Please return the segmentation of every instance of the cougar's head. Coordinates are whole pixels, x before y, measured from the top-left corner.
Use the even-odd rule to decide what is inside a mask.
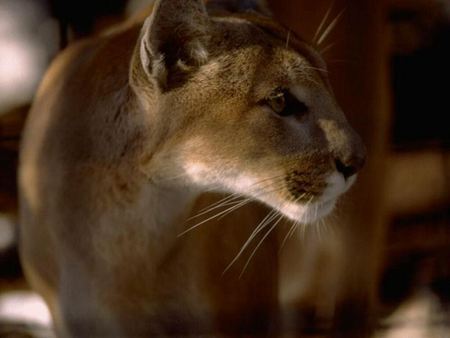
[[[360,139],[350,126],[336,102],[328,81],[325,63],[312,47],[267,17],[256,13],[210,15],[201,0],[157,0],[153,13],[144,25],[135,55],[138,70],[134,69],[135,82],[146,98],[159,146],[155,150],[151,167],[152,175],[160,177],[179,177],[175,182],[202,189],[230,192],[248,196],[265,203],[292,219],[311,222],[329,213],[333,208],[337,198],[351,186],[364,161],[365,151]]]

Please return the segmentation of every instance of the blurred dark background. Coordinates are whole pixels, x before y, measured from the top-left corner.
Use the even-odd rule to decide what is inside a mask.
[[[450,0],[372,0],[357,1],[335,1],[332,13],[335,18],[342,8],[346,8],[341,21],[327,39],[322,53],[330,68],[331,80],[338,98],[353,125],[363,137],[369,149],[369,163],[354,193],[356,205],[348,210],[352,235],[362,243],[353,248],[367,248],[365,258],[361,260],[361,273],[368,277],[344,282],[370,288],[374,299],[375,337],[434,338],[450,337],[450,128],[447,118],[450,113]],[[36,88],[46,68],[58,51],[77,40],[100,32],[104,29],[131,16],[146,5],[146,1],[132,0],[0,0],[0,338],[19,332],[25,336],[31,326],[36,331],[35,335],[48,336],[49,315],[37,297],[29,291],[22,276],[15,245],[17,203],[15,177],[20,133]],[[271,1],[275,17],[307,40],[311,38],[332,1]],[[288,271],[295,269],[295,265],[289,265]]]

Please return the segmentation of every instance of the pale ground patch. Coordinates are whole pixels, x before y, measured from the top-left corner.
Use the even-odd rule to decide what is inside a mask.
[[[426,290],[422,290],[413,295],[412,297],[399,306],[397,310],[381,323],[389,329],[376,334],[374,338],[450,338],[450,319],[442,307],[437,297],[432,293]]]

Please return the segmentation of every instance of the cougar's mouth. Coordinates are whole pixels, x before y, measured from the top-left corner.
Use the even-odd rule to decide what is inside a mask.
[[[285,176],[284,183],[286,189],[290,195],[291,198],[300,203],[309,203],[317,201],[323,193],[327,187],[328,183],[325,178],[323,174],[311,173],[306,172],[306,173],[294,170],[290,172]]]
[[[334,172],[323,178],[311,178],[297,172],[293,172],[286,176],[285,182],[287,190],[290,196],[289,202],[285,202],[280,206],[279,210],[289,218],[295,221],[303,223],[312,223],[328,215],[334,210],[337,201],[340,196],[347,191],[354,182],[355,178],[346,181],[339,173]]]

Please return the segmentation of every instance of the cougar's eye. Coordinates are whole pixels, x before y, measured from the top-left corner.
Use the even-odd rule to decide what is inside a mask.
[[[277,114],[281,116],[285,116],[283,114],[286,108],[286,101],[285,94],[282,92],[276,92],[269,96],[266,100],[266,104]]]
[[[264,100],[264,104],[271,108],[276,114],[282,117],[285,117],[293,115],[302,115],[308,112],[308,108],[305,103],[301,102],[286,89],[280,89],[271,94],[268,98]]]

